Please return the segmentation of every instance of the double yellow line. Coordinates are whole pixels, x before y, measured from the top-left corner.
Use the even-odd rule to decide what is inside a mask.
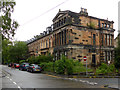
[[[62,77],[52,75],[46,74],[48,76],[56,78],[60,78]]]

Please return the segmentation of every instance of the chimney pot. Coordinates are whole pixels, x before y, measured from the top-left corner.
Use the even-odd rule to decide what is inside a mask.
[[[81,7],[81,11],[84,12],[84,8]]]

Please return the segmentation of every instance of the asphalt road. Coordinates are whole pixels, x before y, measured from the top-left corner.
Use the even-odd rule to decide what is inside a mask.
[[[48,74],[42,74],[42,73],[30,73],[25,71],[21,71],[17,69],[12,69],[10,67],[7,67],[7,66],[3,66],[3,71],[5,73],[7,72],[7,75],[6,76],[2,78],[2,88],[19,88],[19,89],[23,89],[23,88],[103,88],[104,83],[107,84],[108,82],[110,82],[110,84],[112,84],[111,82],[113,82],[115,85],[118,84],[118,80],[117,79],[109,79],[112,80],[111,82],[108,79],[102,79],[101,81],[100,79],[87,79],[87,78],[86,79],[84,78],[84,79],[72,79],[72,78],[64,78],[64,79],[63,78],[55,77],[56,76],[48,75]],[[93,84],[93,82],[95,83]],[[105,82],[103,83],[103,82]]]

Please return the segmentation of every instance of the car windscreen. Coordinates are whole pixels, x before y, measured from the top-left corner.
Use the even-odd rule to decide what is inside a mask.
[[[33,66],[36,68],[40,68],[40,66],[36,65]]]
[[[29,64],[25,64],[25,66],[29,66]]]

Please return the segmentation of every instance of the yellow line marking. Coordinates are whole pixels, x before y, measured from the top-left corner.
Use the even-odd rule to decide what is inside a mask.
[[[106,88],[108,87],[101,86],[101,88]]]
[[[77,78],[77,76],[73,76],[73,78]]]
[[[45,75],[56,78],[62,78],[57,76],[47,74]]]

